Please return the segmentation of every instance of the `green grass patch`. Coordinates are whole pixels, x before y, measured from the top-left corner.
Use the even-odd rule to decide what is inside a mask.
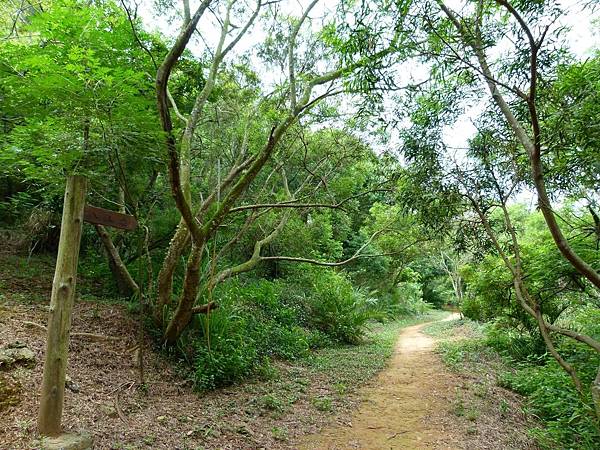
[[[443,311],[435,311],[425,315],[407,318],[383,324],[373,325],[368,332],[364,342],[354,346],[339,346],[322,349],[315,352],[302,362],[312,373],[324,375],[336,385],[351,386],[367,381],[386,366],[387,362],[393,351],[399,332],[404,328],[421,323],[442,319],[449,314]]]
[[[471,338],[482,338],[484,335],[484,326],[477,322],[467,319],[457,319],[455,320],[443,321],[430,324],[424,328],[423,332],[431,336],[436,337],[444,338],[453,336],[457,336]]]
[[[475,323],[467,325],[468,333],[459,321],[432,324],[426,331],[432,335],[463,338],[446,340],[439,343],[436,350],[446,365],[459,373],[484,376],[495,381],[496,385],[510,389],[525,397],[524,409],[527,413],[541,421],[542,425],[528,430],[542,449],[562,448],[588,450],[597,449],[600,436],[595,421],[590,393],[587,389],[596,373],[600,358],[587,348],[567,341],[559,341],[562,354],[568,357],[571,363],[576,363],[585,388],[583,400],[578,396],[568,376],[548,354],[536,355],[530,353],[534,347],[533,338],[513,332],[500,330]],[[455,415],[476,420],[476,410],[469,411],[459,395],[454,408]],[[486,385],[472,387],[475,396],[482,398],[487,396]],[[507,405],[499,404],[501,414],[506,414]],[[475,337],[464,338],[470,335]]]

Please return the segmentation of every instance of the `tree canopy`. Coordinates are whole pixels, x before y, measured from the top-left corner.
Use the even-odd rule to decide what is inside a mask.
[[[596,2],[560,2],[532,0],[394,1],[285,2],[216,0],[155,2],[154,11],[125,0],[28,0],[0,5],[0,223],[19,230],[17,241],[27,252],[55,250],[65,176],[79,174],[89,179],[88,203],[136,216],[141,227],[129,234],[98,228],[85,230],[82,251],[97,263],[91,265],[120,296],[137,298],[147,326],[159,345],[190,360],[198,385],[205,389],[237,380],[269,356],[294,357],[325,342],[358,343],[365,324],[452,304],[467,316],[524,336],[534,343],[523,352],[544,354],[567,373],[590,425],[600,417],[600,374],[597,370],[600,336],[597,325],[600,282],[599,143],[600,52],[582,58],[570,49],[564,18],[570,14],[596,14]],[[448,135],[464,136],[464,147],[452,147]],[[466,117],[472,124],[473,134],[459,128]],[[277,351],[266,351],[269,340],[281,342]],[[240,343],[244,333],[253,343]]]

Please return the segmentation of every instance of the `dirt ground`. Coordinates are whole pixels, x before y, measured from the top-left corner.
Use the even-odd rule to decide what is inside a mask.
[[[491,449],[532,448],[524,433],[525,426],[520,412],[519,399],[513,394],[493,386],[485,393],[491,406],[482,408],[475,421],[455,414],[457,392],[467,402],[481,379],[463,377],[448,372],[433,351],[434,340],[421,333],[421,326],[407,328],[401,334],[396,352],[387,369],[364,387],[337,397],[331,381],[300,363],[276,363],[277,374],[271,379],[253,380],[205,394],[195,392],[191,382],[177,369],[178,363],[153,350],[150,339],[145,340],[145,385],[140,387],[136,354],[138,323],[122,304],[78,299],[74,309],[72,333],[94,333],[117,338],[109,340],[97,340],[77,335],[71,339],[68,372],[70,379],[66,393],[62,427],[68,432],[88,431],[93,435],[96,449],[338,449],[438,448]],[[10,267],[16,260],[0,259],[0,349],[19,340],[34,352],[36,361],[32,366],[17,366],[0,373],[0,450],[39,449],[40,442],[36,432],[36,419],[43,362],[45,331],[40,328],[47,320],[47,294],[51,287],[52,262],[40,270],[45,276],[33,275],[26,266]],[[331,408],[325,409],[313,400],[325,396],[332,398]],[[501,400],[508,403],[508,414],[498,415],[497,404]]]
[[[487,417],[470,417],[464,422],[453,410],[456,406],[456,389],[468,387],[460,376],[448,372],[434,352],[435,340],[421,332],[428,323],[405,328],[400,334],[395,353],[388,368],[379,374],[375,380],[361,392],[362,404],[354,414],[336,425],[325,429],[320,433],[301,438],[299,448],[304,450],[383,449],[514,449],[535,448],[518,423],[519,419],[518,402],[512,397],[513,416],[503,423],[494,416],[494,411],[486,411]],[[458,315],[454,314],[444,320],[455,320]]]

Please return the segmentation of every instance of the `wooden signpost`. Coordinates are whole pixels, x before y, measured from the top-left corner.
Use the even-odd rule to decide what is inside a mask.
[[[84,221],[129,230],[135,229],[137,223],[134,217],[100,208],[85,205],[87,181],[83,176],[68,176],[66,185],[59,243],[55,272],[52,288],[47,331],[47,340],[38,423],[39,433],[46,436],[57,436],[61,434],[61,419],[64,401],[65,382],[72,311],[75,295],[77,268],[83,223]]]
[[[86,205],[84,209],[84,221],[94,224],[109,226],[110,227],[128,230],[134,230],[137,226],[137,220],[132,216],[109,210],[92,206]]]

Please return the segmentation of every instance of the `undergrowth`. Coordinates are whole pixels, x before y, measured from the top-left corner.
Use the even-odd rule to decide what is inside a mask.
[[[220,307],[208,316],[197,317],[191,331],[181,339],[180,348],[188,357],[194,368],[194,382],[200,391],[230,384],[257,374],[270,374],[272,360],[293,360],[306,357],[314,349],[336,348],[364,344],[356,348],[371,349],[374,353],[372,357],[366,353],[364,359],[376,359],[380,357],[379,350],[368,330],[371,325],[391,319],[390,315],[382,314],[378,299],[370,298],[362,291],[354,288],[347,277],[337,271],[308,269],[291,281],[282,279],[270,281],[251,278],[239,278],[222,285],[213,294]],[[356,360],[352,350],[348,349],[348,359]],[[366,361],[360,364],[373,364]]]
[[[498,325],[492,322],[484,325],[468,320],[441,323],[430,326],[427,332],[440,336],[462,336],[463,339],[442,341],[437,347],[443,361],[453,370],[466,373],[483,372],[493,373],[498,385],[512,390],[526,397],[525,412],[539,419],[543,425],[529,430],[542,449],[568,449],[591,450],[597,449],[600,435],[594,414],[589,388],[600,363],[600,358],[584,346],[565,340],[558,341],[558,350],[570,363],[575,365],[585,387],[583,399],[579,397],[570,378],[558,364],[547,353],[539,351],[538,336],[505,329],[499,330]]]

